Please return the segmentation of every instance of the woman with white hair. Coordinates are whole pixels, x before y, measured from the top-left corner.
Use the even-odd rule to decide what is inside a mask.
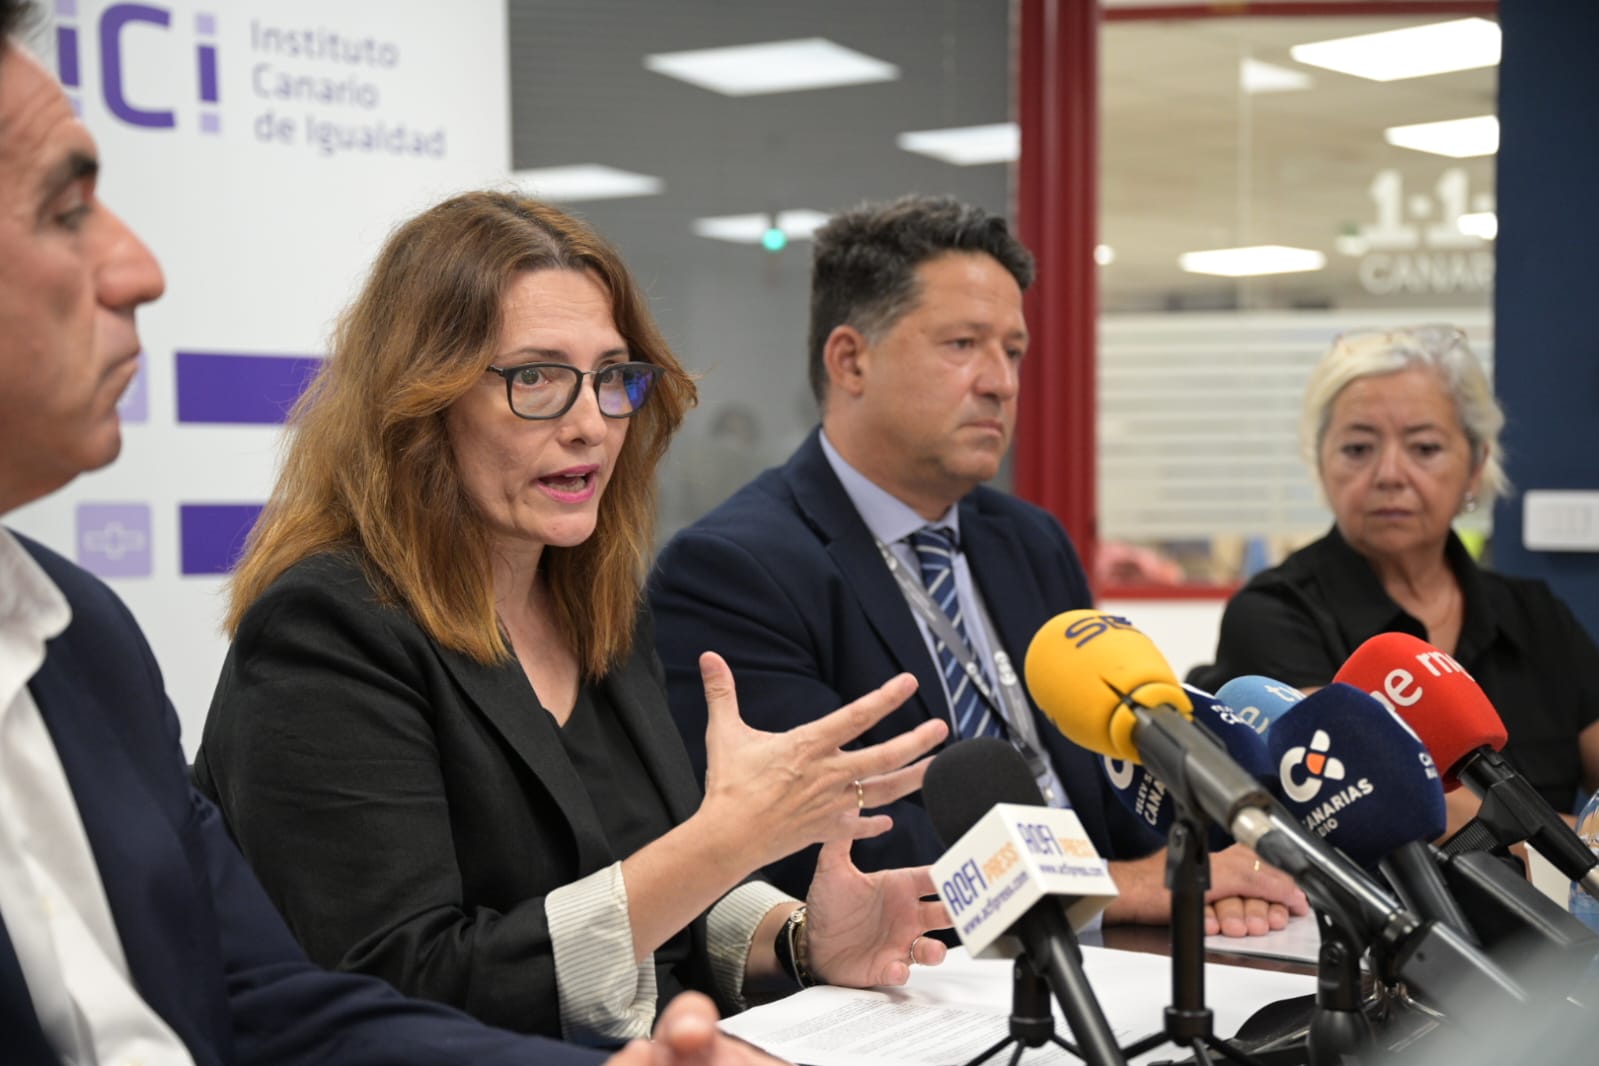
[[[1599,787],[1599,650],[1566,605],[1541,581],[1509,577],[1480,568],[1451,528],[1456,515],[1484,506],[1507,486],[1497,440],[1505,418],[1462,331],[1448,325],[1343,334],[1314,370],[1307,389],[1301,426],[1303,442],[1336,520],[1332,531],[1256,577],[1230,601],[1223,616],[1216,665],[1194,673],[1196,683],[1209,686],[1246,673],[1266,676],[1307,690],[1325,686],[1358,645],[1380,632],[1407,632],[1453,655],[1480,684],[1508,727],[1505,755],[1557,810],[1571,811],[1579,791]],[[1448,797],[1451,833],[1476,813],[1476,798],[1459,789]]]

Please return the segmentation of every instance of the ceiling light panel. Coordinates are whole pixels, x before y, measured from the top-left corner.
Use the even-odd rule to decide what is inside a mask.
[[[1420,77],[1497,65],[1500,58],[1501,36],[1497,23],[1477,17],[1292,46],[1289,53],[1296,62],[1380,82]]]
[[[1497,152],[1499,137],[1499,125],[1496,116],[1486,115],[1444,121],[1392,127],[1385,129],[1384,136],[1388,144],[1452,158],[1465,158],[1492,155]]]
[[[510,178],[527,194],[546,200],[567,203],[582,201],[656,195],[664,191],[664,181],[658,177],[597,164],[582,164],[529,169],[513,172]]]
[[[817,89],[897,80],[901,73],[896,66],[821,38],[806,38],[739,46],[646,55],[643,62],[647,69],[730,97]]]
[[[1312,83],[1310,76],[1303,72],[1245,57],[1239,64],[1239,86],[1245,93],[1259,94],[1309,89]]]
[[[1240,277],[1315,271],[1324,268],[1326,261],[1325,254],[1314,250],[1272,245],[1266,245],[1187,252],[1179,255],[1179,266],[1186,272],[1228,277]]]
[[[950,164],[965,166],[1016,161],[1019,157],[1020,147],[1019,127],[1016,123],[1007,122],[987,125],[902,132],[896,136],[896,145],[903,150],[928,156]]]
[[[1458,229],[1464,234],[1486,240],[1495,240],[1497,235],[1497,217],[1495,212],[1486,211],[1461,214],[1456,221]]]
[[[767,213],[752,213],[698,218],[693,221],[692,230],[697,236],[736,243],[759,244],[774,225],[789,240],[810,239],[814,233],[830,217],[825,213],[809,209],[790,209],[778,212],[775,216]]]

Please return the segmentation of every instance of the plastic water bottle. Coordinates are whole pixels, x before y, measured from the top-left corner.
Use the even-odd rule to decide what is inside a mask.
[[[1571,883],[1568,908],[1570,913],[1592,929],[1599,933],[1599,902],[1576,882]],[[1577,820],[1576,830],[1579,836],[1590,849],[1599,854],[1599,791],[1596,791],[1583,806]],[[1585,992],[1590,996],[1599,988],[1599,957],[1590,965],[1583,983]]]

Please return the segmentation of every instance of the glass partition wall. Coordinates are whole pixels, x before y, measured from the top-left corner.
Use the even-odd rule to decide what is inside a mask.
[[[802,5],[694,0],[510,0],[513,157],[520,185],[584,215],[617,246],[645,289],[666,337],[685,364],[700,375],[700,408],[691,413],[666,462],[661,483],[660,538],[699,516],[766,466],[781,462],[818,420],[805,372],[811,232],[827,215],[858,203],[916,192],[954,196],[1005,213],[1017,137],[1010,120],[1010,12],[994,0],[820,0]]]
[[[1081,158],[1098,159],[1098,348],[1034,352],[1030,359],[1092,359],[1098,367],[1094,395],[1027,397],[1022,436],[1055,419],[1098,419],[1092,453],[1048,457],[1047,478],[1079,461],[1094,498],[1086,516],[1062,515],[1091,552],[1100,593],[1216,594],[1324,530],[1331,520],[1297,451],[1296,416],[1307,371],[1343,329],[1444,320],[1465,327],[1479,355],[1492,359],[1496,29],[1493,3],[1347,3],[1106,7],[1099,36],[1098,135]],[[835,210],[908,192],[947,193],[1014,216],[1019,144],[1015,87],[1027,4],[971,0],[823,0],[807,5],[729,4],[715,0],[510,0],[511,139],[518,184],[586,216],[617,245],[640,279],[670,344],[700,377],[701,396],[662,471],[662,538],[786,455],[817,420],[805,373],[810,231]],[[1485,537],[1486,512],[1470,528]]]
[[[1481,5],[1319,4],[1293,17],[1152,17],[1137,8],[1107,11],[1101,38],[1101,149],[1097,470],[1098,584],[1102,593],[1229,587],[1324,532],[1332,520],[1297,444],[1300,403],[1310,369],[1340,331],[1442,321],[1461,326],[1484,362],[1491,361],[1498,30]],[[1477,544],[1488,534],[1486,508],[1461,523]],[[1402,14],[1372,15],[1384,5]]]

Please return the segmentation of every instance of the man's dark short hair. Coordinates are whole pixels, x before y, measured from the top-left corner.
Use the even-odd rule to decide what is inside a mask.
[[[874,342],[915,306],[921,291],[915,271],[921,264],[950,252],[987,254],[1005,268],[1024,291],[1034,278],[1034,258],[1009,229],[1004,219],[950,197],[910,195],[886,204],[866,204],[837,215],[815,233],[808,348],[810,386],[819,406],[825,402],[828,378],[822,352],[828,337],[837,326],[848,323]]]
[[[14,37],[20,35],[26,25],[33,17],[33,6],[31,0],[0,0],[0,56],[3,56],[4,46]]]

